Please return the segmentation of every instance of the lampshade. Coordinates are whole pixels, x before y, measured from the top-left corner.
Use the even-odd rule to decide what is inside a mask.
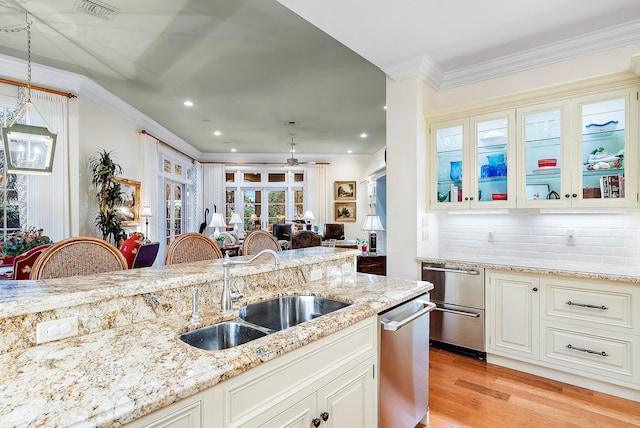
[[[225,219],[223,214],[221,213],[213,213],[211,221],[209,224],[209,227],[226,227]]]
[[[233,213],[230,219],[229,223],[232,224],[242,224],[243,222],[242,218],[237,213]]]
[[[143,217],[152,217],[152,213],[150,207],[151,206],[144,206],[141,215]]]
[[[366,231],[383,231],[385,230],[381,223],[379,216],[375,214],[368,214],[363,225],[361,230]]]
[[[256,214],[254,213],[255,214],[251,214],[250,219],[250,220],[255,222],[258,218]]]
[[[315,218],[311,210],[307,210],[304,214],[302,218],[304,220],[314,220]]]

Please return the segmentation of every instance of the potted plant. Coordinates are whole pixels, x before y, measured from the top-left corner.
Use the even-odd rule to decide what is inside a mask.
[[[120,165],[114,162],[111,151],[102,150],[95,156],[90,159],[91,179],[92,184],[97,190],[96,197],[98,201],[99,211],[95,218],[94,225],[99,229],[102,234],[102,239],[111,242],[116,246],[127,237],[122,224],[123,220],[117,208],[123,204],[121,193],[120,183],[113,179],[122,173],[122,169]]]
[[[215,237],[215,240],[218,247],[221,248],[224,246],[225,236],[221,235],[219,235]]]
[[[355,240],[358,246],[363,253],[367,253],[368,245],[368,238],[364,237],[366,238],[357,239]]]
[[[34,227],[30,227],[17,232],[6,235],[5,240],[1,248],[0,259],[2,264],[8,264],[12,263],[14,257],[24,253],[33,248],[47,244],[52,244],[53,242],[49,237],[43,234],[43,229]]]

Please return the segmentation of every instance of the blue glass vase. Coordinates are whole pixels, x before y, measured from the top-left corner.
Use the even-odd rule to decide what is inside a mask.
[[[459,180],[461,179],[462,173],[462,161],[451,161],[450,164],[450,179],[454,181]]]

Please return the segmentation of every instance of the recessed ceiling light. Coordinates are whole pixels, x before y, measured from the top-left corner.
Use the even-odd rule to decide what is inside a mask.
[[[220,136],[221,134],[222,133],[218,130],[215,130],[214,133],[215,136]]]
[[[361,139],[362,138],[366,138],[367,136],[367,134],[363,132],[363,133],[360,134]]]
[[[347,153],[351,154],[352,153],[354,152],[350,149],[346,151],[348,152]]]
[[[185,100],[183,104],[188,107],[189,107],[193,106],[193,102],[188,100],[186,102]]]
[[[387,110],[387,106],[386,105],[382,108],[385,110]]]
[[[235,152],[234,153],[238,150],[236,148],[232,148],[231,151],[231,152]]]

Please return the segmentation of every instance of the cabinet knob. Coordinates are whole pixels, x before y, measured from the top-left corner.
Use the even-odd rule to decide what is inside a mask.
[[[577,198],[578,195],[575,193],[573,194],[572,195],[573,198]]]
[[[565,193],[565,198],[569,198],[571,195],[567,193],[566,195]]]
[[[475,199],[472,197],[471,197],[468,199],[472,201]]]
[[[533,289],[534,292],[537,292],[538,290],[537,286],[536,288],[535,286]]]
[[[465,197],[464,200],[467,201],[469,200],[469,197]]]
[[[317,428],[320,426],[321,422],[322,421],[318,418],[314,418],[312,421],[313,426]]]
[[[324,413],[320,413],[322,414],[320,415],[323,421],[327,421],[329,418],[329,413],[327,412],[322,412]]]

